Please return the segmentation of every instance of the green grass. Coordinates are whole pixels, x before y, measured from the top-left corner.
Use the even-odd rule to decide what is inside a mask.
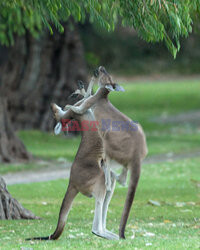
[[[27,148],[33,155],[38,157],[45,158],[56,159],[60,157],[64,157],[71,161],[73,160],[77,150],[80,142],[80,138],[79,136],[73,137],[66,137],[64,136],[65,135],[57,136],[52,133],[45,133],[38,131],[20,131],[18,136],[22,139],[25,144]]]
[[[63,157],[70,161],[74,159],[76,153],[80,142],[80,136],[73,137],[57,136],[48,133],[44,133],[39,131],[20,131],[19,134],[20,137],[24,142],[30,152],[35,156],[48,159],[58,159],[59,157]],[[148,155],[164,154],[170,152],[176,153],[180,153],[196,151],[200,149],[200,133],[195,131],[189,132],[180,129],[175,132],[160,131],[158,130],[153,133],[147,133],[147,142],[149,151]],[[26,167],[31,168],[33,164],[28,164],[26,165],[21,165],[22,170],[26,168]],[[12,169],[8,168],[12,171],[15,171],[15,166]],[[4,171],[6,171],[6,165],[4,165]]]
[[[51,242],[25,242],[25,237],[42,236],[46,236],[53,232],[55,228],[61,202],[67,187],[68,181],[60,180],[41,183],[14,185],[8,187],[12,195],[16,198],[27,208],[31,210],[37,215],[43,218],[43,220],[35,221],[0,221],[0,249],[18,249],[22,248],[33,249],[113,249],[146,249],[146,244],[150,243],[149,249],[199,249],[200,220],[199,222],[200,213],[199,193],[197,188],[191,180],[193,179],[200,181],[199,174],[200,158],[176,161],[157,164],[144,165],[135,200],[129,219],[126,230],[126,240],[114,241],[109,241],[96,237],[91,233],[94,205],[94,199],[90,199],[81,195],[77,196],[69,216],[65,230],[59,240]],[[117,233],[121,214],[127,189],[117,185],[114,195],[109,208],[107,227]],[[148,204],[149,199],[161,202],[161,206],[153,206]],[[153,237],[145,237],[144,232],[149,232],[155,234]],[[182,207],[177,207],[177,202],[184,202]],[[134,231],[135,238],[131,239]]]
[[[199,109],[200,89],[200,85],[199,81],[195,81],[185,82],[176,81],[168,82],[145,83],[127,84],[123,85],[126,91],[127,92],[115,92],[111,93],[110,98],[113,104],[130,117],[134,120],[139,121],[142,125],[144,122],[144,127],[146,131],[150,131],[158,128],[153,126],[145,126],[147,120],[153,116],[156,116],[164,114],[176,114],[176,113]],[[149,125],[149,123],[146,124]],[[163,127],[166,128],[166,126]]]
[[[69,161],[73,161],[79,145],[80,141],[80,136],[72,137],[67,137],[67,139],[64,135],[60,136],[57,136],[52,133],[46,133],[38,131],[20,131],[18,134],[23,141],[26,146],[28,151],[32,153],[32,155],[40,159],[48,160],[51,159],[55,160],[60,158],[64,158]],[[35,170],[43,168],[48,167],[48,163],[44,165],[44,164],[37,163],[37,161],[29,163],[16,163],[6,164],[0,163],[0,175],[5,174],[9,172],[16,172],[24,170]]]
[[[67,187],[68,181],[63,180],[10,186],[8,188],[12,195],[25,206],[43,219],[38,221],[0,221],[0,249],[91,249],[143,249],[147,248],[152,249],[199,249],[200,217],[199,189],[193,180],[200,182],[199,175],[200,158],[192,158],[187,160],[144,165],[133,208],[130,215],[126,230],[127,239],[123,241],[109,241],[96,237],[91,233],[94,205],[94,200],[78,195],[75,200],[74,205],[70,213],[64,233],[58,241],[52,242],[24,242],[25,237],[50,235],[55,228],[60,205]],[[187,111],[199,109],[200,91],[200,84],[196,81],[186,82],[153,83],[138,83],[133,85],[129,84],[124,85],[126,93],[111,93],[110,98],[113,104],[132,119],[141,123],[147,136],[149,155],[173,152],[178,153],[192,152],[200,150],[200,135],[199,126],[194,124],[158,124],[149,120],[153,117],[174,114]],[[72,161],[79,145],[80,137],[74,137],[56,136],[51,133],[44,133],[37,131],[20,131],[18,134],[32,154],[37,157],[47,159],[56,159],[63,157]],[[107,223],[109,228],[117,234],[121,214],[127,189],[117,185],[110,205]],[[17,172],[26,169],[36,169],[42,166],[30,162],[29,164],[12,164],[0,166],[0,175],[9,171]],[[161,206],[153,206],[148,203],[149,199],[160,202]],[[152,232],[154,237],[144,237],[145,232]],[[134,231],[135,236],[133,240],[132,237]],[[178,208],[180,204],[184,205]]]

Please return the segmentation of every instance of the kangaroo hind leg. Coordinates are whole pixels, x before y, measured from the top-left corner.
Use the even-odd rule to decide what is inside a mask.
[[[123,167],[121,174],[116,176],[116,180],[123,186],[126,186],[127,177],[128,169],[125,167]]]
[[[110,240],[117,239],[111,234],[106,232],[106,231],[103,225],[103,210],[106,193],[105,179],[103,174],[100,182],[96,186],[93,194],[95,198],[95,210],[93,224],[92,229],[92,233],[100,237],[105,238]],[[111,191],[106,191],[109,192]]]
[[[55,232],[51,235],[46,237],[38,237],[27,239],[28,240],[55,240],[59,238],[63,231],[66,223],[67,217],[71,208],[73,201],[75,197],[78,193],[78,191],[73,187],[69,185],[66,193],[61,206],[60,210],[59,217],[57,225]]]
[[[111,190],[107,190],[106,193],[106,194],[103,204],[103,208],[102,223],[104,231],[114,239],[119,239],[119,236],[118,235],[111,232],[106,229],[106,225],[107,213],[109,205],[110,202],[114,192],[116,182],[115,175],[111,170],[110,174],[111,186]]]
[[[54,240],[59,238],[62,233],[63,230],[65,226],[68,215],[72,205],[73,201],[75,197],[78,193],[78,191],[73,187],[72,187],[69,185],[66,193],[62,203],[59,215],[59,217],[56,230],[55,231],[49,238]]]

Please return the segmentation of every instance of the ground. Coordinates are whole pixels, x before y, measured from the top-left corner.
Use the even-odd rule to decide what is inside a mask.
[[[55,229],[59,208],[67,186],[67,180],[60,180],[38,183],[15,185],[9,186],[9,190],[24,206],[32,211],[44,219],[39,221],[2,221],[0,226],[1,244],[2,249],[13,249],[21,247],[25,248],[42,249],[60,249],[72,248],[81,249],[108,248],[127,249],[134,248],[143,249],[148,246],[151,249],[195,249],[199,248],[199,243],[198,239],[200,231],[199,216],[199,202],[197,177],[200,163],[200,157],[195,159],[181,160],[173,162],[144,165],[134,205],[128,223],[126,231],[127,240],[122,240],[118,242],[105,240],[94,236],[91,232],[92,221],[94,213],[94,200],[80,195],[76,198],[69,216],[67,225],[63,234],[59,240],[52,242],[25,242],[24,238],[34,236],[47,236]],[[117,185],[114,195],[110,205],[108,216],[108,228],[117,234],[122,209],[127,188]]]
[[[94,210],[94,200],[81,195],[77,195],[64,232],[60,239],[54,242],[25,242],[25,237],[38,236],[47,236],[55,230],[60,205],[66,189],[68,181],[62,179],[37,183],[9,185],[8,188],[12,195],[16,198],[27,208],[44,219],[37,221],[0,221],[0,249],[64,249],[68,248],[85,249],[105,248],[128,249],[142,249],[146,248],[155,249],[199,249],[200,219],[200,196],[199,192],[200,182],[199,174],[200,158],[200,130],[199,117],[187,118],[185,122],[177,120],[180,114],[190,114],[199,110],[200,86],[199,81],[190,81],[150,83],[125,84],[126,93],[112,93],[110,99],[120,110],[141,123],[146,133],[149,150],[149,157],[144,165],[135,200],[127,226],[126,232],[127,240],[109,241],[96,237],[91,233],[91,229]],[[49,167],[55,171],[56,166],[63,171],[69,171],[70,161],[72,161],[76,152],[80,138],[56,137],[51,134],[42,133],[38,131],[21,131],[19,135],[33,155],[41,159],[28,164],[1,165],[0,174],[7,174],[11,171],[23,176],[22,170],[29,169],[37,174],[40,182],[40,171],[49,173]],[[127,188],[117,185],[109,210],[108,219],[108,229],[118,233],[119,222]],[[175,121],[169,119],[176,117]]]

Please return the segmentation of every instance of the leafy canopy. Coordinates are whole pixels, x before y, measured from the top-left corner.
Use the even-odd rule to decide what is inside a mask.
[[[60,22],[67,20],[71,16],[78,22],[84,22],[87,15],[91,22],[99,24],[109,31],[113,30],[118,22],[124,26],[133,27],[137,32],[140,37],[148,42],[159,42],[164,40],[168,48],[175,58],[177,52],[180,48],[179,40],[181,36],[187,37],[192,30],[192,17],[199,12],[200,0],[119,0],[5,0],[0,2],[0,42],[4,45],[12,45],[14,42],[14,34],[20,35],[24,35],[27,29],[34,36],[38,36],[46,26],[53,34],[52,24],[61,32],[63,32],[63,27]]]

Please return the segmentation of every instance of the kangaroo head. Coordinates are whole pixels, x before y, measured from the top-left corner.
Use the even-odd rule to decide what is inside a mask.
[[[113,82],[112,78],[108,73],[105,68],[106,67],[101,66],[96,70],[95,71],[95,76],[98,77],[98,83],[100,87],[104,87],[105,88],[109,91],[124,91],[124,88],[118,84]]]

